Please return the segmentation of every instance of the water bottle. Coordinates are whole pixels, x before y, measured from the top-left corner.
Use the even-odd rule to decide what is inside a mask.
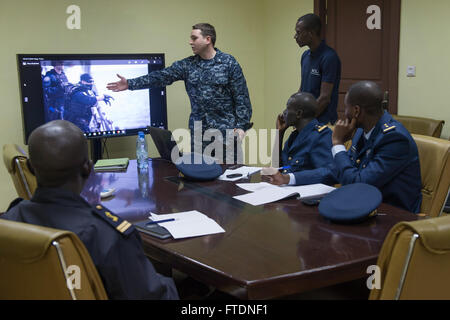
[[[138,172],[139,189],[140,191],[141,197],[144,199],[148,198],[149,178],[149,174],[148,170],[142,169],[141,168]]]
[[[148,169],[148,150],[147,141],[146,143],[144,132],[140,131],[139,130],[136,145],[136,150],[137,164],[138,170],[144,170]]]

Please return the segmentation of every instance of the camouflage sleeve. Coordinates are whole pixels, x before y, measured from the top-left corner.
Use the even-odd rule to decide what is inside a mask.
[[[185,67],[186,63],[184,59],[173,63],[171,66],[161,70],[150,72],[149,74],[136,78],[132,79],[128,79],[128,84],[129,90],[133,90],[149,88],[160,87],[164,87],[169,85],[178,80],[185,80]]]
[[[244,130],[245,131],[249,129],[250,125],[250,121],[252,114],[252,109],[245,77],[244,76],[241,68],[238,62],[234,58],[231,67],[231,86],[233,98],[235,106],[236,122],[236,127]]]

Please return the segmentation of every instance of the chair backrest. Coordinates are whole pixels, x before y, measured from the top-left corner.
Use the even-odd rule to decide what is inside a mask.
[[[434,218],[411,222],[402,222],[393,226],[383,244],[377,263],[380,269],[381,276],[380,287],[371,291],[369,299],[408,299],[412,300],[419,299],[450,299],[450,278],[449,274],[450,266],[450,216]]]
[[[421,212],[425,213],[431,217],[435,217],[441,215],[449,189],[450,181],[450,141],[442,139],[415,134],[411,134],[417,144],[420,162],[422,183],[422,199]]]
[[[102,282],[89,254],[84,245],[74,233],[30,224],[0,219],[0,299],[108,299]]]
[[[397,115],[392,115],[394,119],[395,119],[403,124],[407,130],[411,133],[432,136],[440,139],[443,126],[446,122],[443,120],[438,120],[426,118],[409,116]]]
[[[18,146],[14,144],[7,144],[3,146],[3,159],[6,167],[12,178],[14,185],[19,197],[29,200],[32,196],[37,186],[36,178],[33,173],[29,170],[27,162],[27,157],[24,151]]]

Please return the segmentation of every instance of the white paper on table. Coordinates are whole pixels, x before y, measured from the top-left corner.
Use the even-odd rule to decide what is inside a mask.
[[[263,188],[257,191],[246,194],[245,195],[235,196],[233,198],[250,204],[256,206],[277,201],[297,194],[295,191],[290,190],[286,190],[282,188],[278,187],[278,191],[272,188]]]
[[[296,195],[300,196],[300,199],[320,198],[332,191],[336,188],[322,184],[318,184],[299,186],[276,186],[263,182],[261,183],[257,183],[237,184],[239,187],[252,192],[247,194],[233,197],[238,200],[248,203],[255,206],[273,202]]]
[[[262,167],[255,167],[243,166],[236,169],[231,170],[229,169],[225,170],[225,171],[222,175],[218,177],[219,180],[228,181],[236,181],[240,179],[245,178],[249,175],[256,173],[262,169]],[[231,174],[242,174],[242,176],[235,178],[227,178],[226,176]]]
[[[266,182],[261,182],[257,183],[239,183],[235,185],[247,191],[253,192],[267,188],[273,188],[278,189],[279,187]]]
[[[226,232],[223,228],[212,219],[198,211],[194,210],[192,211],[168,214],[155,214],[150,212],[150,219],[153,221],[168,219],[175,219],[175,221],[163,222],[157,224],[165,228],[170,232],[174,239],[207,235]]]
[[[296,192],[300,195],[300,199],[319,198],[324,196],[337,188],[333,187],[323,184],[311,184],[313,185],[291,186],[284,186],[282,187],[283,189],[292,190],[292,192]]]

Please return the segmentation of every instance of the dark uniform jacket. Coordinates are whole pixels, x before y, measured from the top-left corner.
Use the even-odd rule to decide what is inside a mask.
[[[92,116],[92,112],[91,108],[97,104],[97,100],[96,95],[93,91],[86,88],[82,85],[78,84],[68,91],[68,101],[66,106],[65,119],[72,122],[80,128],[84,132],[90,131],[89,126]]]
[[[178,294],[172,279],[164,277],[158,274],[143,252],[140,236],[131,224],[110,212],[102,206],[93,207],[78,195],[66,190],[49,188],[38,188],[30,201],[24,200],[9,209],[1,218],[59,229],[72,231],[79,237],[86,247],[102,279],[106,291],[110,299],[178,299]]]
[[[60,75],[53,69],[46,73],[45,77],[48,77],[49,85],[46,89],[48,95],[51,102],[52,106],[57,107],[63,106],[64,104],[65,85],[67,85],[68,81],[66,75],[63,70]]]
[[[316,183],[334,184],[338,183],[344,185],[361,182],[375,186],[382,192],[383,202],[402,208],[415,213],[419,212],[422,199],[420,166],[417,147],[415,142],[406,128],[392,117],[389,113],[385,112],[375,126],[367,142],[365,140],[363,129],[357,129],[352,141],[352,147],[346,152],[340,152],[336,154],[333,163],[325,168],[294,173],[296,184],[301,185]]]
[[[285,144],[281,154],[282,156],[282,166],[290,166],[290,168],[283,170],[283,173],[290,173],[298,171],[309,170],[325,167],[333,161],[331,150],[332,146],[332,131],[326,126],[320,126],[318,120],[314,119],[299,132],[296,130],[292,132]]]
[[[343,185],[359,182],[366,183],[377,187],[382,193],[384,202],[403,208],[415,213],[419,212],[422,199],[420,166],[417,147],[415,141],[405,127],[399,122],[393,119],[389,113],[385,112],[374,128],[366,143],[362,128],[357,130],[352,141],[352,146],[348,152],[340,152],[336,154],[334,161],[336,178]]]

